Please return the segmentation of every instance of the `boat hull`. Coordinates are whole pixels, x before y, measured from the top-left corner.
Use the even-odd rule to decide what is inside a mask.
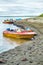
[[[24,39],[27,38],[30,39],[34,37],[35,33],[33,34],[31,33],[31,34],[25,34],[23,33],[23,34],[19,34],[19,33],[10,33],[10,32],[5,32],[4,30],[3,35],[7,37],[10,37],[10,38],[24,38]],[[30,32],[29,33],[30,33]]]
[[[5,24],[13,24],[13,22],[2,22]]]

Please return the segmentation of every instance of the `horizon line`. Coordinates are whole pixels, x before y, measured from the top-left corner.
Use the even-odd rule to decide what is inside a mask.
[[[1,17],[35,17],[33,16],[0,16]]]

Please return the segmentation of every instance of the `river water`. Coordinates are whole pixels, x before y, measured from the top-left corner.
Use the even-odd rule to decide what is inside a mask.
[[[3,31],[7,29],[5,28],[13,28],[11,27],[15,28],[17,27],[12,25],[14,24],[3,24],[3,21],[6,19],[16,19],[18,17],[0,17],[0,53],[7,51],[16,47],[19,46],[19,45],[24,43],[28,41],[27,40],[21,39],[16,39],[12,38],[11,40],[11,38],[7,38],[3,36]],[[25,17],[24,16],[24,18],[25,18]]]

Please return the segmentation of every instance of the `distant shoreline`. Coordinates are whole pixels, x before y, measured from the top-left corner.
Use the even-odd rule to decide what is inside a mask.
[[[1,17],[37,17],[35,16],[0,16]]]

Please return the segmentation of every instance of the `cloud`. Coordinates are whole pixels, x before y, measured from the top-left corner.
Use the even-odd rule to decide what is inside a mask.
[[[0,11],[3,12],[8,11],[6,9],[2,8],[0,8]]]
[[[43,13],[43,0],[1,0],[0,3],[0,15],[37,15],[41,13]]]
[[[4,6],[9,7],[14,6],[12,7],[17,6],[27,7],[36,8],[43,8],[43,2],[29,2],[25,1],[27,2],[21,3],[23,2],[17,3],[12,4],[14,3],[9,3],[5,4],[7,3],[3,4],[0,4],[0,6]]]

